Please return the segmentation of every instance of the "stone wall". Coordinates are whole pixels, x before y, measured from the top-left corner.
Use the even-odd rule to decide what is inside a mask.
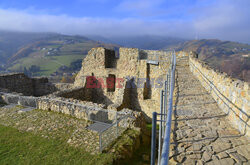
[[[69,99],[58,97],[41,97],[38,101],[38,106],[37,104],[38,109],[46,110],[50,110],[56,112],[65,114],[73,116],[80,119],[103,122],[108,123],[113,123],[111,122],[115,120],[115,111],[110,111],[103,109],[103,105],[84,101],[82,101],[74,99]]]
[[[189,57],[189,66],[192,73],[198,78],[201,83],[206,89],[213,97],[218,104],[221,109],[226,113],[228,113],[228,117],[232,124],[242,133],[246,133],[249,137],[250,133],[250,129],[249,127],[250,123],[249,119],[250,109],[250,92],[249,83],[234,79],[223,73],[218,72],[211,68],[207,65],[196,58],[196,53],[192,52]]]
[[[95,78],[100,83],[105,85],[108,77],[116,77],[115,89],[109,90],[105,87],[101,86],[96,93],[97,96],[103,98],[104,101],[108,107],[112,107],[118,111],[124,108],[128,108],[137,111],[142,111],[149,117],[151,117],[153,111],[159,111],[160,107],[160,92],[163,88],[163,84],[166,77],[167,71],[170,65],[170,54],[163,51],[140,50],[135,48],[119,48],[119,57],[114,57],[114,53],[112,51],[108,51],[104,48],[92,48],[89,52],[83,61],[81,70],[79,72],[75,80],[74,86],[78,88],[79,87],[86,87],[87,82],[86,81],[87,77],[91,76]],[[147,60],[152,58],[156,54],[158,55],[158,59],[151,59],[159,61],[155,65],[147,62]]]
[[[47,78],[30,78],[25,75],[26,74],[20,73],[15,73],[11,74],[6,74],[0,75],[0,88],[6,89],[12,92],[22,93],[23,95],[30,96],[39,96],[46,95],[55,91],[56,89],[53,85],[49,83]]]
[[[0,103],[14,104],[32,107],[43,110],[47,110],[65,114],[73,116],[77,118],[82,119],[89,121],[94,121],[108,123],[110,124],[115,122],[120,119],[124,119],[119,123],[125,126],[126,123],[126,128],[143,127],[145,122],[142,113],[138,112],[134,112],[128,109],[124,109],[119,112],[112,110],[105,109],[105,104],[99,104],[70,98],[70,99],[66,98],[53,96],[54,95],[40,97],[26,96],[21,95],[23,94],[12,93],[8,93],[0,92]],[[129,115],[126,119],[123,117]]]
[[[68,90],[73,88],[73,84],[71,83],[54,83],[54,85],[56,88],[57,89],[60,91]]]
[[[6,103],[9,104],[15,104],[25,106],[33,107],[37,107],[37,105],[38,97],[28,96],[23,96],[20,94],[16,94],[6,93],[0,92],[0,102]]]

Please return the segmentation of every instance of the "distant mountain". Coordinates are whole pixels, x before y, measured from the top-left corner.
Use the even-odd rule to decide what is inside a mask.
[[[181,44],[186,41],[188,40],[179,38],[172,37],[160,36],[148,35],[144,35],[142,36],[125,36],[113,37],[91,36],[87,36],[87,37],[92,39],[98,41],[109,43],[118,44],[125,47],[131,47],[143,49],[157,50],[161,49],[165,49],[176,48]]]
[[[13,71],[17,71],[36,70],[35,75],[44,75],[46,76],[67,70],[72,71],[72,68],[67,68],[75,64],[79,64],[81,59],[85,56],[90,49],[94,47],[104,47],[116,49],[121,46],[155,50],[170,49],[189,51],[195,51],[199,54],[199,58],[207,63],[212,67],[221,71],[225,72],[233,77],[250,82],[250,45],[227,41],[222,41],[213,39],[189,40],[171,37],[146,35],[142,36],[122,37],[115,37],[89,36],[85,37],[81,36],[71,36],[54,33],[34,33],[12,32],[0,31],[0,70],[4,71],[7,69]]]
[[[118,45],[111,44],[107,44],[102,42],[95,41],[85,37],[81,36],[71,36],[54,33],[32,33],[12,32],[0,31],[0,62],[1,70],[5,70],[2,67],[11,71],[25,71],[30,69],[28,68],[39,68],[34,75],[39,76],[43,75],[47,76],[58,71],[61,67],[70,67],[73,62],[83,59],[90,49],[94,47],[105,47],[113,49],[118,47]]]
[[[209,40],[204,39],[202,40],[196,40],[188,41],[183,43],[179,46],[178,50],[191,51],[196,51],[199,55],[199,59],[200,59],[206,62],[212,67],[223,72],[225,72],[229,75],[236,78],[246,81],[250,82],[250,45],[234,42],[227,41],[223,41],[211,39]]]

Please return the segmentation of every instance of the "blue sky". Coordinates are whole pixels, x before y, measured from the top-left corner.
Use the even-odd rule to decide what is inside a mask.
[[[68,0],[40,0],[42,1],[34,0],[1,0],[0,5],[1,9],[6,9],[27,10],[33,14],[42,14],[44,13],[54,15],[66,15],[74,17],[88,17],[111,18],[115,18],[122,19],[130,17],[134,18],[147,19],[177,19],[181,18],[185,19],[190,16],[190,9],[197,7],[201,7],[208,6],[212,4],[215,4],[216,0],[119,0]]]
[[[250,14],[250,0],[69,0],[0,0],[0,29],[7,30],[29,31],[36,32],[57,32],[67,34],[114,36],[121,35],[158,35],[173,36],[194,39],[195,37],[204,38],[216,38],[224,40],[229,40],[250,43],[250,19],[248,18]]]

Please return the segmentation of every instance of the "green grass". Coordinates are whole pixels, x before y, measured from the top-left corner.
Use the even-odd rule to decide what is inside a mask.
[[[48,48],[58,48],[62,45],[56,44],[54,45],[50,45],[46,47]]]
[[[152,129],[152,124],[150,123],[151,124],[147,124],[146,127],[147,129],[151,131]],[[156,129],[159,130],[159,124],[157,124]]]
[[[87,153],[80,149],[72,147],[58,140],[52,139],[48,139],[40,137],[28,132],[20,132],[16,129],[0,125],[0,164],[17,164],[21,165],[38,164],[55,165],[68,164],[95,165],[99,165],[112,164],[112,154],[104,154],[92,155],[89,153]]]
[[[3,103],[0,99],[0,107],[7,105],[4,101]]]
[[[132,157],[129,159],[120,161],[119,163],[123,165],[143,165],[150,164],[150,159],[151,149],[149,145],[145,145],[143,146],[142,146],[137,150],[134,152],[133,157]],[[149,160],[143,160],[143,155],[149,158],[147,159]]]

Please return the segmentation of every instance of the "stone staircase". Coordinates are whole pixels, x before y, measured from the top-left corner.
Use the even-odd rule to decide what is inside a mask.
[[[173,132],[171,137],[170,154],[170,164],[186,164],[190,165],[195,164],[221,165],[246,164],[250,164],[250,140],[241,134],[234,128],[230,124],[227,119],[227,114],[220,110],[217,104],[207,91],[202,87],[200,83],[189,70],[188,61],[188,57],[183,57],[178,59],[177,58],[176,75],[175,97],[172,126]]]

